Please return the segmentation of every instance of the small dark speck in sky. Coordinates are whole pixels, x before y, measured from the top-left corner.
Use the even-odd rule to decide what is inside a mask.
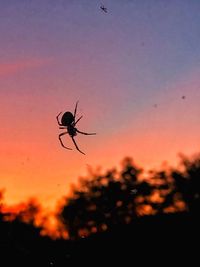
[[[182,99],[185,99],[187,97],[183,96],[182,95]]]
[[[108,12],[106,7],[103,5],[100,6],[100,7],[102,11],[104,11],[106,14]]]

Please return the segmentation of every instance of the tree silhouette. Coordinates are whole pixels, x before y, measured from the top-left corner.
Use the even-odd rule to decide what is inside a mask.
[[[183,170],[176,169],[171,170],[151,171],[146,179],[141,179],[143,173],[142,169],[137,167],[133,162],[131,158],[125,158],[123,162],[121,171],[112,170],[108,171],[104,174],[94,175],[93,179],[86,180],[82,180],[79,189],[75,189],[72,197],[68,197],[60,215],[61,219],[66,226],[71,239],[76,239],[80,237],[84,237],[97,232],[101,232],[119,225],[128,224],[132,222],[142,215],[152,215],[173,212],[181,212],[187,210],[193,212],[198,211],[199,205],[200,159],[195,158],[194,160],[182,159]]]
[[[94,264],[101,260],[102,264],[110,258],[112,264],[118,263],[119,259],[129,262],[133,258],[143,262],[144,255],[149,255],[148,259],[149,263],[155,263],[158,253],[163,259],[170,258],[172,263],[174,258],[183,259],[195,259],[196,248],[194,244],[198,241],[199,223],[198,215],[200,206],[199,196],[200,190],[200,157],[188,158],[182,157],[180,167],[176,169],[151,170],[147,173],[137,166],[130,157],[123,159],[121,170],[111,169],[102,174],[99,172],[91,173],[89,177],[81,180],[79,186],[74,188],[72,196],[68,196],[58,216],[68,231],[71,240],[54,240],[40,235],[41,229],[34,226],[35,220],[41,207],[34,199],[18,207],[18,212],[12,211],[5,213],[5,208],[3,200],[3,191],[0,191],[0,247],[2,254],[0,261],[7,261],[9,267],[15,264],[22,266],[35,266],[39,265],[46,266],[65,266],[73,263],[75,267],[81,257],[83,265]],[[89,236],[89,238],[80,238]],[[95,257],[94,261],[91,256]]]
[[[61,215],[61,217],[69,232],[71,239],[75,239],[82,236],[86,236],[93,233],[104,231],[118,225],[130,223],[138,214],[137,210],[141,203],[136,201],[139,192],[140,197],[149,195],[151,191],[150,186],[147,182],[140,182],[139,177],[143,170],[135,166],[130,158],[125,158],[123,162],[123,169],[118,173],[115,169],[108,171],[103,175],[96,175],[95,179],[82,181],[79,190],[75,190],[72,198],[67,198],[67,203],[63,208]]]
[[[182,155],[182,165],[184,169],[183,173],[175,169],[172,173],[172,177],[174,178],[175,186],[175,190],[174,190],[182,199],[184,201],[189,212],[196,214],[199,212],[200,204],[200,155],[197,155],[190,159]]]

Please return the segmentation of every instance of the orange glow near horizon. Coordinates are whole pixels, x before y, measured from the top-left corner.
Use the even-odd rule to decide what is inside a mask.
[[[70,184],[77,182],[78,177],[83,176],[87,176],[87,170],[88,166],[95,168],[102,165],[103,169],[117,167],[122,159],[126,156],[132,156],[136,164],[143,168],[151,168],[158,167],[165,161],[173,166],[177,164],[178,160],[177,154],[182,152],[188,155],[198,152],[200,127],[196,124],[198,113],[196,106],[192,104],[195,99],[186,99],[184,103],[181,103],[178,110],[175,110],[174,103],[167,103],[163,102],[163,107],[158,107],[150,111],[151,107],[149,107],[140,114],[140,119],[135,121],[130,121],[122,128],[118,127],[114,131],[110,132],[100,126],[103,121],[100,115],[95,116],[95,111],[98,115],[98,107],[92,106],[92,115],[89,114],[89,106],[85,117],[83,111],[78,113],[84,115],[79,127],[87,131],[92,131],[97,129],[97,135],[92,137],[78,136],[77,142],[82,150],[86,152],[86,156],[82,155],[74,149],[73,151],[67,151],[61,147],[58,138],[59,131],[57,126],[55,116],[63,109],[58,105],[49,112],[44,106],[44,112],[43,114],[40,106],[39,111],[34,110],[27,114],[32,117],[26,117],[22,110],[13,123],[10,123],[7,119],[12,112],[6,105],[1,107],[8,112],[8,116],[1,116],[2,123],[5,127],[0,135],[2,141],[1,148],[1,188],[6,188],[5,199],[8,204],[13,204],[22,201],[31,196],[36,196],[46,206],[55,206],[57,201],[69,192]],[[70,147],[74,147],[68,135],[63,139]],[[194,90],[194,84],[192,88],[185,87],[188,92]],[[85,105],[81,101],[79,105],[80,111]],[[27,124],[26,118],[31,118],[31,124]],[[183,85],[179,84],[177,90]],[[74,102],[71,106],[74,108]],[[169,109],[165,109],[168,105]]]

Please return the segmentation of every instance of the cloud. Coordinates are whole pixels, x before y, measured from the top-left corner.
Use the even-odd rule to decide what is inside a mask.
[[[30,58],[28,59],[15,61],[15,62],[4,63],[0,63],[0,77],[5,76],[11,75],[20,72],[25,71],[29,69],[32,69],[41,67],[46,65],[53,61],[49,58],[42,59],[34,58]]]

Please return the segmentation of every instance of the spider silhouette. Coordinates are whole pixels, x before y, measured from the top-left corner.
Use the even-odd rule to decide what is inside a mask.
[[[74,114],[68,111],[63,114],[61,119],[61,123],[59,120],[59,117],[62,112],[59,113],[56,118],[59,126],[60,126],[59,129],[66,129],[67,131],[60,134],[59,135],[59,139],[62,146],[67,149],[72,150],[72,149],[65,146],[62,141],[61,136],[66,135],[64,134],[69,134],[70,138],[71,137],[74,144],[77,150],[81,153],[85,155],[85,153],[80,150],[74,138],[77,134],[78,133],[85,135],[96,135],[96,133],[87,133],[80,131],[76,128],[75,127],[76,125],[80,120],[83,116],[79,117],[76,121],[76,115],[78,103],[78,101],[77,100],[74,112]]]

